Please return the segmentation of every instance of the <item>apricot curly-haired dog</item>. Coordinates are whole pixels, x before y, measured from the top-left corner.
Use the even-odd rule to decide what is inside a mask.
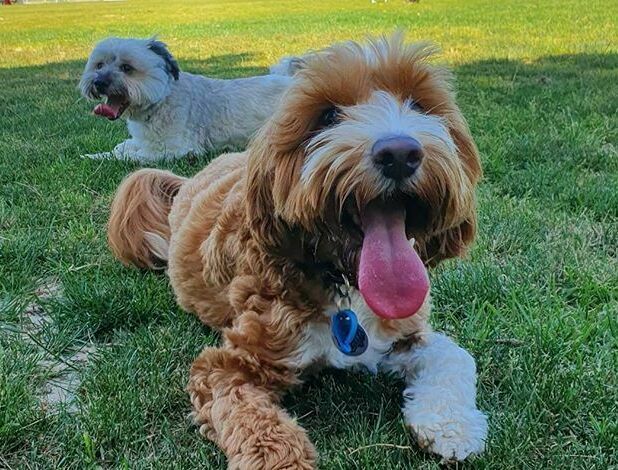
[[[401,34],[360,45],[349,41],[310,55],[273,116],[259,132],[246,152],[220,156],[190,180],[162,170],[144,169],[133,173],[122,183],[113,202],[108,235],[112,250],[122,262],[155,269],[165,263],[179,304],[209,326],[222,331],[222,346],[205,348],[191,368],[188,390],[201,431],[227,454],[230,469],[313,469],[317,453],[302,427],[278,405],[285,388],[301,382],[303,370],[316,365],[343,368],[357,366],[394,372],[404,377],[403,418],[422,446],[446,459],[460,459],[483,450],[487,431],[486,417],[476,408],[476,372],[473,358],[449,338],[430,329],[429,283],[425,267],[462,254],[475,235],[475,186],[481,174],[477,150],[453,95],[451,74],[427,61],[435,49],[425,44],[404,44]]]

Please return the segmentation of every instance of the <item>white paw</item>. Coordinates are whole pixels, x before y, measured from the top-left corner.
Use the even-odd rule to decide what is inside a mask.
[[[443,462],[455,460],[460,461],[473,454],[479,454],[483,452],[488,431],[487,417],[477,409],[456,404],[438,407],[440,411],[436,411],[435,403],[431,407],[413,400],[406,404],[404,411],[406,422],[416,436],[419,444],[422,448],[439,455],[443,458]]]
[[[100,152],[102,153],[88,154],[81,155],[81,158],[88,159],[99,160],[103,160],[114,159],[115,157],[113,153],[111,152]]]

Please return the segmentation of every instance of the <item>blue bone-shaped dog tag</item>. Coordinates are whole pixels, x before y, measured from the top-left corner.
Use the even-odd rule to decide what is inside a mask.
[[[358,321],[356,314],[349,309],[339,311],[331,317],[331,330],[334,342],[338,349],[347,356],[357,356],[362,354],[368,347],[368,338],[366,333]]]

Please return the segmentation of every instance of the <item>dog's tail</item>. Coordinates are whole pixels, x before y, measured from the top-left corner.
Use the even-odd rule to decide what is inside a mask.
[[[170,229],[168,217],[175,196],[186,179],[167,171],[152,169],[142,169],[131,174],[123,181],[118,189],[111,207],[110,218],[108,224],[108,242],[112,252],[121,262],[127,265],[132,264],[141,268],[160,269],[164,267],[167,261],[170,236]]]
[[[305,56],[285,56],[280,59],[279,62],[269,67],[269,71],[271,75],[293,76],[306,65],[305,60]]]

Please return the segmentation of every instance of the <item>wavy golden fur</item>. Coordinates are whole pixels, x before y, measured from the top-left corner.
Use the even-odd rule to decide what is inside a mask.
[[[434,265],[443,259],[461,255],[474,238],[476,226],[475,187],[481,173],[477,150],[453,94],[451,73],[427,61],[435,49],[425,44],[404,45],[401,35],[373,40],[366,45],[346,42],[309,56],[278,109],[244,153],[221,155],[190,180],[157,170],[141,170],[129,176],[120,187],[113,204],[109,224],[109,245],[122,262],[142,267],[156,267],[161,259],[168,259],[168,274],[179,304],[209,326],[222,331],[222,346],[206,348],[192,365],[188,388],[200,430],[226,452],[231,469],[314,468],[316,453],[304,430],[277,404],[283,389],[300,381],[300,374],[307,365],[298,358],[306,343],[307,327],[324,321],[335,294],[323,275],[328,270],[345,273],[354,285],[362,235],[353,222],[355,212],[374,198],[402,196],[407,210],[406,229],[426,265]],[[386,107],[406,118],[427,120],[428,129],[442,129],[438,139],[429,131],[419,134],[425,156],[416,177],[397,189],[366,163],[366,156],[374,140],[375,113],[382,113],[385,126],[389,126]],[[428,329],[429,303],[417,314],[403,320],[372,319],[379,334],[388,336],[396,348],[406,347]],[[320,117],[331,106],[337,106],[337,124],[322,129]],[[412,103],[421,110],[416,115],[405,108]]]
[[[143,169],[133,173],[126,178],[117,192],[112,205],[108,228],[108,243],[115,256],[126,265],[132,264],[141,268],[157,269],[162,263],[167,261],[167,243],[170,237],[170,226],[168,220],[168,215],[171,209],[173,199],[186,179],[175,175],[170,172],[152,169]]]

